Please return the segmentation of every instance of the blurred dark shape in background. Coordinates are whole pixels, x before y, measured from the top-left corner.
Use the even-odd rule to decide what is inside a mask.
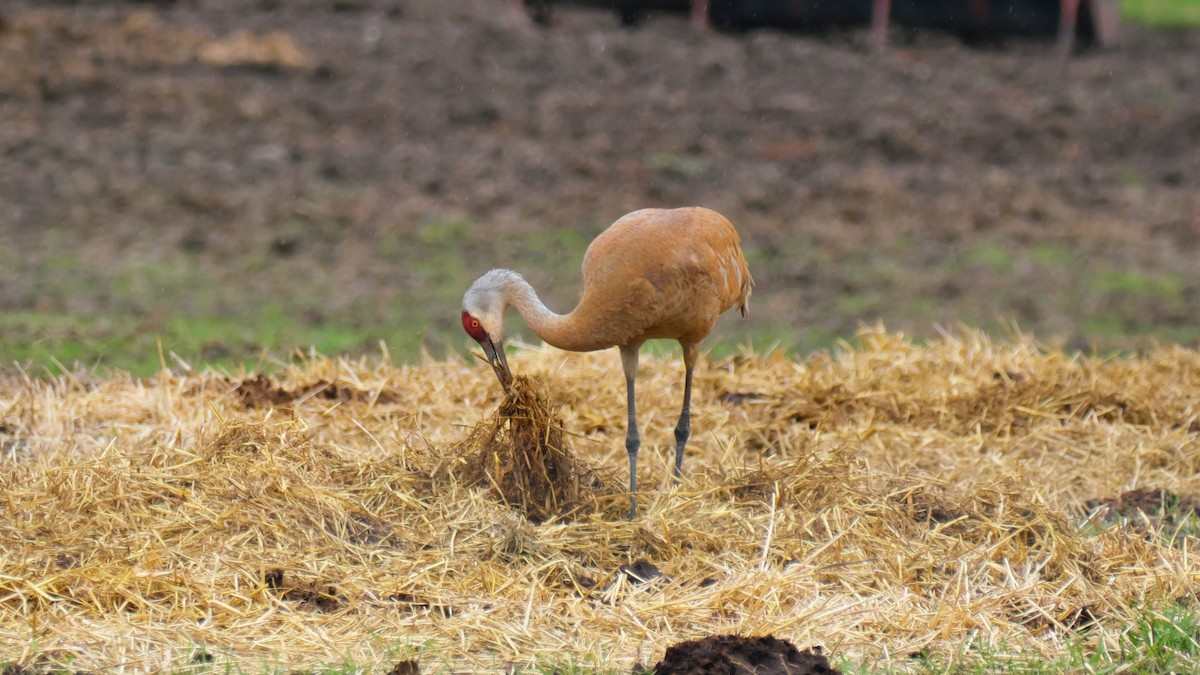
[[[958,34],[968,41],[996,40],[1006,36],[1058,36],[1062,52],[1069,52],[1078,38],[1088,44],[1111,45],[1117,40],[1119,8],[1117,0],[509,0],[515,7],[527,9],[537,23],[548,24],[552,5],[589,5],[608,8],[618,13],[625,25],[632,25],[655,11],[691,12],[694,22],[734,30],[767,27],[808,30],[839,26],[845,27],[872,24],[872,43],[881,47],[885,42],[889,24],[910,28],[933,28]]]

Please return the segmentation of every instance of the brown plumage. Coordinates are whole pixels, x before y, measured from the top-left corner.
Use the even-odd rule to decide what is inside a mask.
[[[510,375],[502,346],[505,308],[512,305],[538,337],[557,348],[573,351],[591,351],[618,346],[627,382],[629,417],[626,445],[630,461],[630,492],[636,492],[636,462],[639,443],[634,398],[638,350],[649,339],[675,339],[682,345],[685,365],[685,386],[683,406],[676,430],[675,476],[679,477],[684,449],[690,432],[690,400],[693,369],[699,355],[700,342],[708,335],[720,314],[737,305],[745,317],[753,282],[734,226],[720,214],[705,208],[683,208],[670,210],[646,209],[625,215],[597,237],[587,249],[582,266],[584,291],[576,308],[564,316],[548,310],[522,276],[509,270],[492,270],[478,279],[464,295],[462,319],[464,328],[482,346],[503,384]],[[636,514],[636,500],[631,494],[631,517]]]

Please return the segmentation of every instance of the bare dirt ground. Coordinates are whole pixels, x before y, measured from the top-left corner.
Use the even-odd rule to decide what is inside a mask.
[[[1079,55],[1063,67],[1045,41],[973,48],[947,35],[895,33],[886,54],[870,55],[861,32],[798,36],[769,31],[696,34],[681,17],[656,16],[631,31],[603,11],[560,11],[552,28],[527,34],[512,30],[496,3],[423,0],[168,2],[9,3],[0,30],[0,310],[120,317],[114,323],[153,332],[170,316],[218,315],[254,323],[266,304],[304,324],[414,322],[458,339],[454,306],[466,282],[491,265],[523,265],[556,306],[566,308],[578,293],[577,262],[589,237],[624,213],[639,207],[702,204],[721,210],[742,229],[757,279],[754,328],[813,347],[850,334],[859,322],[882,319],[891,327],[928,335],[934,322],[1012,320],[1043,338],[1110,347],[1140,346],[1146,336],[1192,341],[1200,324],[1200,208],[1200,34],[1128,27],[1120,48]],[[240,346],[216,345],[217,357]]]

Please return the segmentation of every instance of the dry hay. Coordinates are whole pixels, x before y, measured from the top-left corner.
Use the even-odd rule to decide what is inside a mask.
[[[899,663],[916,651],[968,659],[976,647],[1055,656],[1074,644],[1115,646],[1136,608],[1195,594],[1194,541],[1155,508],[1126,509],[1130,503],[1195,504],[1200,492],[1200,353],[1172,346],[1130,360],[1072,356],[1022,340],[1003,347],[969,331],[921,346],[881,331],[866,331],[855,347],[798,361],[779,354],[747,355],[701,365],[695,376],[693,433],[681,486],[671,486],[672,434],[683,379],[677,360],[646,358],[638,382],[643,441],[641,518],[623,519],[625,387],[616,355],[527,349],[512,357],[513,368],[552,391],[554,400],[522,399],[508,410],[491,370],[456,361],[407,366],[314,358],[271,377],[168,373],[146,380],[84,372],[38,380],[10,370],[0,381],[0,663],[146,671],[204,666],[307,668],[350,661],[379,671],[416,658],[431,670],[498,672],[512,665],[575,663],[619,668],[656,662],[675,642],[719,634],[767,635],[872,666]],[[502,459],[500,473],[481,471],[486,447],[563,448],[569,436],[574,456],[541,478],[578,480],[578,501],[563,501],[571,488],[556,487],[532,502],[553,516],[539,524],[495,489],[522,459]],[[522,432],[516,406],[550,413]],[[608,472],[596,484],[586,466]]]

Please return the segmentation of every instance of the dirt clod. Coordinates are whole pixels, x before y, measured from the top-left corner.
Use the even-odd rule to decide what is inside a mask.
[[[321,581],[292,582],[286,578],[283,569],[273,568],[264,572],[264,582],[267,587],[277,592],[278,597],[286,601],[295,601],[299,610],[306,611],[332,612],[344,607],[345,599],[333,583]]]
[[[419,675],[420,671],[419,662],[415,660],[405,660],[397,662],[389,671],[387,675]]]
[[[1167,525],[1173,525],[1190,516],[1200,514],[1200,502],[1186,495],[1180,495],[1163,489],[1153,488],[1138,488],[1123,493],[1115,497],[1091,499],[1086,502],[1086,507],[1090,512],[1102,507],[1107,507],[1106,519],[1117,517],[1132,519],[1140,518],[1139,514],[1143,514],[1152,520],[1158,520]]]
[[[282,389],[267,376],[259,372],[254,377],[245,379],[237,385],[236,391],[240,397],[244,405],[249,408],[263,408],[277,406],[292,400],[291,395]]]
[[[267,570],[264,574],[264,582],[268,588],[275,589],[281,588],[284,580],[284,571],[281,569],[275,568]]]
[[[311,398],[318,398],[329,401],[348,402],[352,401],[361,402],[389,403],[394,399],[388,392],[366,392],[343,384],[321,380],[308,385],[291,388],[285,388],[265,374],[259,373],[247,378],[238,383],[235,390],[247,408],[263,408],[276,407]]]
[[[789,642],[771,636],[747,637],[732,635],[717,635],[673,645],[667,649],[662,660],[654,667],[656,675],[738,675],[742,674],[769,675],[826,675],[840,673],[831,667],[820,646],[802,652]]]
[[[747,402],[757,401],[763,399],[765,395],[754,392],[724,392],[717,398],[723,403],[736,407],[740,406]]]
[[[284,592],[282,598],[289,601],[297,601],[299,609],[306,611],[334,612],[345,604],[344,598],[340,595],[336,586],[323,582],[315,581],[302,583]]]
[[[654,564],[645,559],[639,559],[633,563],[620,566],[619,571],[625,574],[633,584],[640,584],[649,582],[664,577],[663,572],[657,568]]]
[[[1090,605],[1083,605],[1071,611],[1063,621],[1063,624],[1073,630],[1082,631],[1093,629],[1099,625],[1101,618],[1094,606]]]
[[[386,596],[385,600],[395,603],[405,607],[412,612],[427,610],[442,617],[447,618],[455,615],[456,611],[454,607],[438,601],[422,598],[418,596],[407,593],[398,593]]]
[[[68,666],[75,660],[75,655],[69,651],[61,650],[49,650],[36,653],[27,661],[0,664],[0,675],[60,675],[64,673],[74,673],[74,675],[88,675],[88,671],[74,670]]]

